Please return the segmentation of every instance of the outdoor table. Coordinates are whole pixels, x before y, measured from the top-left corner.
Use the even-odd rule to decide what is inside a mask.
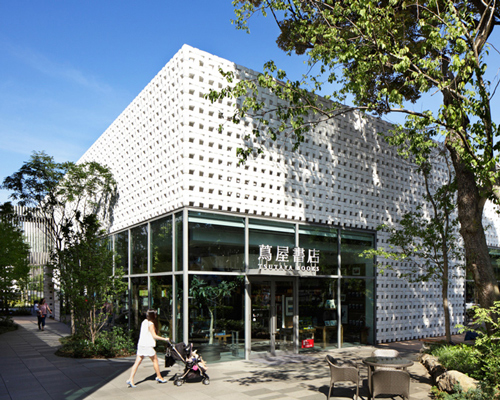
[[[369,388],[370,394],[372,389],[372,373],[375,367],[380,367],[390,369],[405,369],[411,366],[415,363],[409,359],[401,357],[375,357],[373,356],[363,359],[363,363],[368,366],[368,378]]]

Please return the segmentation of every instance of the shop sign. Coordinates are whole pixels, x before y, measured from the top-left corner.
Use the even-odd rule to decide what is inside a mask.
[[[315,249],[307,249],[307,256],[305,249],[297,247],[292,249],[292,254],[290,257],[290,250],[288,246],[277,246],[275,253],[273,253],[273,246],[263,244],[259,246],[259,270],[264,270],[268,272],[273,271],[287,271],[310,272],[319,272],[319,257],[320,251]]]
[[[314,339],[304,339],[306,340],[302,340],[302,348],[313,348],[314,346]]]

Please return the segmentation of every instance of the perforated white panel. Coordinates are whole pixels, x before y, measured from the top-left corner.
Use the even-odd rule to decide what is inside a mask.
[[[249,119],[236,126],[226,120],[234,111],[230,100],[213,105],[202,96],[211,88],[221,88],[227,84],[218,71],[219,67],[252,77],[255,72],[189,46],[185,44],[83,156],[80,161],[94,160],[110,166],[118,183],[120,197],[111,231],[117,231],[186,206],[307,222],[341,225],[345,227],[375,229],[381,223],[397,222],[403,213],[423,203],[423,182],[410,163],[399,158],[377,133],[390,130],[390,125],[380,120],[351,113],[316,127],[296,153],[292,152],[292,141],[281,138],[275,142],[266,142],[266,153],[244,165],[237,165],[236,148],[244,145],[244,137],[251,132],[253,122]],[[434,283],[410,284],[398,277],[398,271],[389,271],[377,279],[377,337],[380,342],[444,334],[440,287]],[[462,321],[464,298],[464,278],[454,279],[450,289],[452,326]],[[493,207],[489,204],[484,225],[490,225],[487,235],[489,245],[498,247],[500,223]],[[276,105],[277,99],[267,93],[263,95],[270,107]],[[388,236],[380,232],[378,245],[383,247]],[[443,167],[436,172],[435,180],[442,180],[445,172]],[[407,265],[392,262],[394,268],[403,270]],[[222,133],[217,130],[221,122],[226,124]],[[265,139],[252,139],[257,145]]]

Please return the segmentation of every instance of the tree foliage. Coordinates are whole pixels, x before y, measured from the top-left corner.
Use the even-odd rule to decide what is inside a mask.
[[[30,269],[29,266],[29,246],[25,241],[23,233],[18,223],[18,219],[10,203],[4,203],[0,208],[0,304],[5,314],[8,314],[9,308],[12,303],[16,298],[17,294],[27,281]]]
[[[81,233],[79,229],[83,228],[88,229],[86,217],[98,218],[101,226],[107,227],[112,221],[112,212],[118,196],[115,182],[110,169],[95,162],[87,162],[76,164],[72,162],[56,163],[52,157],[43,152],[34,152],[30,159],[14,174],[4,179],[2,187],[12,192],[10,197],[20,205],[26,207],[26,217],[32,219],[37,218],[42,222],[52,247],[52,265],[61,271],[64,267],[58,262],[58,257],[63,254],[67,244],[71,246]],[[56,289],[69,294],[73,288],[62,285]],[[71,314],[73,334],[75,326],[73,308]]]
[[[195,275],[194,275],[189,287],[189,294],[195,301],[196,305],[206,306],[209,311],[210,317],[209,340],[209,344],[213,344],[214,326],[214,312],[217,306],[219,306],[224,298],[230,296],[234,290],[238,287],[238,281],[227,281],[223,280],[219,282],[211,284]]]
[[[96,216],[92,214],[77,220],[78,225],[75,231],[70,230],[66,231],[64,239],[66,248],[58,251],[57,258],[57,263],[54,268],[55,277],[60,283],[62,293],[68,300],[69,306],[74,311],[75,330],[76,336],[82,336],[94,343],[100,332],[105,325],[112,312],[114,302],[126,288],[126,283],[122,282],[123,270],[119,268],[114,272],[113,252],[110,248],[108,240],[103,236],[105,232],[100,228],[100,224]]]
[[[109,169],[96,162],[88,162],[77,164],[70,162],[56,163],[52,157],[43,152],[34,152],[29,161],[25,162],[17,172],[4,179],[2,188],[11,191],[10,198],[27,208],[30,217],[38,217],[45,221],[47,233],[56,249],[62,249],[65,231],[72,228],[75,221],[83,215],[97,214],[104,225],[112,221],[112,210],[117,198],[116,183]]]
[[[401,148],[402,153],[411,153],[413,147],[434,147],[434,140],[440,140],[445,145],[453,164],[457,187],[458,218],[465,248],[467,265],[474,277],[480,303],[487,308],[500,295],[489,257],[482,219],[485,202],[489,199],[498,203],[500,198],[499,127],[493,120],[491,100],[499,84],[488,80],[487,59],[490,49],[497,50],[487,42],[500,19],[500,7],[495,1],[465,0],[382,0],[326,1],[304,0],[234,0],[237,28],[247,30],[250,17],[255,14],[272,15],[281,30],[276,44],[287,53],[303,54],[312,72],[299,81],[291,79],[271,61],[265,65],[263,73],[247,79],[225,71],[229,85],[219,91],[211,91],[207,96],[213,103],[228,96],[239,100],[232,121],[238,123],[244,118],[251,118],[254,123],[253,135],[274,139],[281,134],[288,133],[295,139],[295,148],[300,145],[310,126],[349,112],[361,112],[376,115],[402,113],[407,116],[404,125],[395,128],[388,140]],[[427,109],[426,96],[441,94],[441,105],[438,110]],[[270,92],[282,100],[277,105],[270,107],[260,95],[264,91]],[[263,149],[250,146],[239,150],[242,160]],[[328,95],[321,98],[316,95],[327,84],[333,84]],[[343,106],[348,99],[352,102],[352,107]]]

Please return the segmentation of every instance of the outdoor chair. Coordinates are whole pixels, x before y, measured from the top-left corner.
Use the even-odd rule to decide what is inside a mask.
[[[371,378],[372,382],[369,400],[374,399],[378,394],[397,395],[402,396],[404,400],[408,400],[410,393],[410,376],[407,371],[397,370],[378,370],[373,373]]]
[[[371,355],[374,357],[397,357],[399,356],[399,352],[397,350],[389,349],[377,349],[373,351]],[[373,371],[378,370],[393,370],[396,368],[390,367],[376,366],[378,367],[372,367]]]
[[[330,399],[330,395],[333,388],[336,382],[346,381],[350,381],[356,383],[356,400],[360,399],[359,398],[359,368],[354,364],[349,362],[345,362],[335,359],[331,356],[327,354],[326,359],[330,368],[330,377],[331,375],[330,385],[328,391],[328,400]]]
[[[399,356],[399,352],[397,350],[389,349],[377,349],[372,352],[372,356],[375,357],[397,357]]]

